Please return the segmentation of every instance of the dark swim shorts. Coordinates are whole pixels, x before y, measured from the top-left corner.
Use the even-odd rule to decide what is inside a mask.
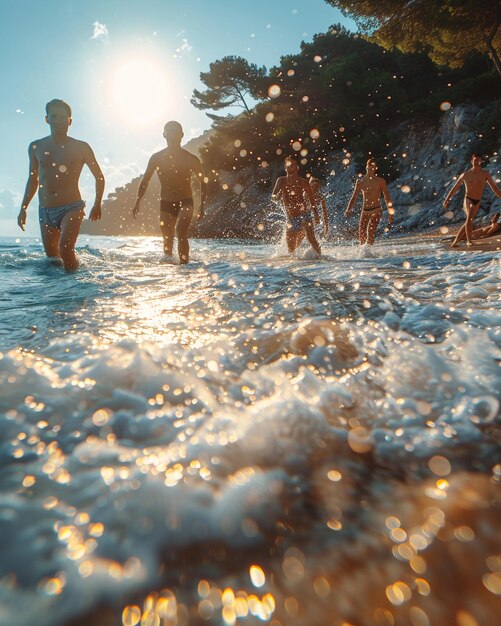
[[[287,222],[287,226],[288,230],[292,233],[296,233],[300,231],[309,221],[310,223],[312,218],[310,212],[306,213],[301,213],[295,217],[289,218]]]
[[[82,199],[68,204],[56,207],[39,207],[39,218],[40,224],[53,228],[61,228],[61,224],[64,217],[71,212],[81,210],[85,208],[85,203]]]
[[[193,209],[194,203],[192,198],[187,198],[177,201],[169,201],[161,200],[160,207],[160,213],[167,213],[174,217],[178,217],[181,208],[189,208]]]

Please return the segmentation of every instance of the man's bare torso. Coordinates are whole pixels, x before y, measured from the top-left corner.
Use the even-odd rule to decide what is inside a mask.
[[[183,148],[173,150],[168,147],[154,155],[154,161],[155,167],[161,186],[161,199],[164,201],[175,202],[192,197],[191,180],[192,173],[200,179],[202,176],[201,164],[198,158]]]
[[[480,201],[487,181],[488,171],[481,169],[471,169],[463,174],[463,180],[465,187],[466,196],[472,199]]]
[[[30,146],[30,151],[38,163],[39,197],[40,205],[44,207],[57,207],[81,200],[78,184],[79,179],[89,147],[85,142],[68,137],[61,143],[56,143],[51,135],[33,142]]]
[[[385,180],[376,176],[370,176],[366,175],[359,180],[359,188],[362,194],[363,200],[363,209],[367,210],[381,206],[382,184]]]
[[[308,209],[307,201],[305,196],[306,192],[305,186],[309,183],[301,177],[290,178],[292,177],[284,176],[279,178],[279,195],[283,203],[284,208],[288,217],[291,218],[296,217],[302,213],[306,212]]]

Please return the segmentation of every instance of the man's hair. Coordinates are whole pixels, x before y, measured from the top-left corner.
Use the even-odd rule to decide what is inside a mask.
[[[483,156],[481,154],[477,153],[472,153],[470,157],[470,161],[471,160],[474,158],[479,158],[483,160]]]
[[[70,118],[72,117],[72,111],[70,106],[68,103],[61,99],[53,99],[47,103],[45,108],[47,117],[50,113],[50,109],[55,106],[58,106],[63,108],[67,111],[69,119]]]
[[[295,156],[289,155],[285,157],[284,160],[285,163],[290,162],[296,162],[297,164],[297,160]]]
[[[175,121],[171,121],[167,122],[164,127],[164,132],[168,132],[177,131],[183,133],[183,129],[181,124],[179,122]]]
[[[376,165],[376,162],[374,158],[369,158],[366,163],[366,167],[367,167],[372,164]]]

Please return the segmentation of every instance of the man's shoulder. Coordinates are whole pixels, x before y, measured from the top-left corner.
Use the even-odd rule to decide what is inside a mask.
[[[85,141],[77,139],[73,137],[68,137],[68,139],[70,146],[77,150],[82,151],[86,151],[91,150],[91,147],[89,143]]]
[[[49,139],[50,139],[50,135],[45,137],[33,140],[29,145],[29,149],[31,150],[35,150],[39,147],[43,147],[47,144]]]
[[[190,161],[194,163],[200,163],[200,161],[199,157],[194,154],[186,149],[182,147],[182,153],[185,158]]]

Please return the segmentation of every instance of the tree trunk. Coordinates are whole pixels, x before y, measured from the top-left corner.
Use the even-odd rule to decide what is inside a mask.
[[[497,52],[495,48],[492,43],[497,32],[499,27],[499,21],[494,24],[489,33],[489,34],[484,37],[484,41],[488,50],[488,53],[491,58],[498,73],[501,75],[501,61]]]
[[[239,89],[237,88],[239,87],[235,87],[236,90],[245,108],[248,115],[251,116],[251,112],[247,105],[247,104],[243,95]]]

